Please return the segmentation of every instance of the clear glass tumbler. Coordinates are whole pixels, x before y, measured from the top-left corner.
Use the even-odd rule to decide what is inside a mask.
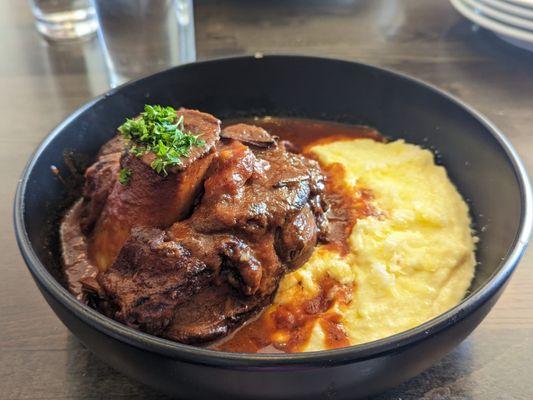
[[[35,20],[37,30],[46,38],[50,40],[70,40],[89,37],[97,31],[98,25],[93,5],[91,0],[29,0]]]
[[[100,27],[99,35],[109,72],[110,86],[114,87],[134,78],[180,64],[195,61],[194,22],[192,0],[94,0],[95,7]]]

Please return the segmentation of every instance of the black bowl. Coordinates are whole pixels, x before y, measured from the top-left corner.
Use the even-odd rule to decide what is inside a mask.
[[[532,200],[529,182],[522,164],[506,139],[491,123],[463,103],[431,86],[406,76],[363,64],[318,58],[287,56],[271,56],[262,58],[235,58],[184,65],[135,81],[103,95],[78,110],[57,127],[38,148],[25,170],[17,191],[14,208],[16,233],[21,252],[41,292],[56,314],[83,344],[111,366],[164,392],[187,398],[353,398],[379,392],[421,372],[463,340],[480,322],[495,303],[524,251],[532,226]],[[125,117],[138,114],[145,103],[150,103],[197,108],[222,118],[258,115],[295,116],[365,124],[376,127],[385,135],[406,140],[433,149],[464,197],[469,201],[480,240],[477,251],[478,267],[469,294],[458,306],[418,327],[378,341],[336,350],[297,354],[244,354],[220,352],[179,344],[138,332],[116,322],[77,302],[56,278],[59,259],[57,248],[57,217],[64,208],[67,189],[49,169],[54,164],[61,171],[68,171],[64,155],[65,149],[73,149],[93,158],[100,146],[112,136]]]

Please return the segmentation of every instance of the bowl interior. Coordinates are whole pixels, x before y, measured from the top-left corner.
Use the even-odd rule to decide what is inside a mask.
[[[79,164],[94,157],[100,146],[112,136],[125,117],[139,113],[145,103],[181,106],[200,109],[221,118],[261,115],[295,116],[371,125],[390,138],[400,138],[434,150],[439,163],[445,165],[452,180],[470,204],[474,227],[480,240],[477,251],[478,267],[471,291],[481,288],[503,264],[517,239],[524,207],[519,179],[510,156],[504,149],[499,139],[492,135],[489,126],[460,104],[428,86],[408,78],[369,66],[339,61],[304,57],[266,57],[261,59],[240,58],[187,65],[163,72],[114,90],[81,109],[60,125],[38,150],[27,172],[23,201],[24,224],[30,241],[38,257],[50,272],[59,278],[58,222],[62,212],[72,199],[73,159]],[[52,165],[59,168],[61,179],[50,169]],[[75,158],[69,156],[73,150]]]

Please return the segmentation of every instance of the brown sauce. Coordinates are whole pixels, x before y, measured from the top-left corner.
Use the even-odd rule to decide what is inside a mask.
[[[324,347],[330,349],[344,347],[350,345],[342,324],[342,316],[330,309],[334,303],[349,304],[352,288],[343,286],[327,275],[319,282],[320,292],[316,297],[299,302],[280,305],[271,310],[267,309],[258,319],[249,322],[232,336],[213,347],[218,350],[234,352],[268,353],[277,352],[298,352],[303,350],[310,339],[314,327],[318,322],[324,334]],[[370,216],[379,216],[380,212],[373,207],[370,201],[374,195],[367,189],[358,189],[355,193],[344,185],[344,167],[340,164],[332,164],[324,169],[326,176],[327,195],[332,211],[329,238],[331,242],[324,246],[345,255],[348,251],[348,238],[357,220]]]
[[[379,216],[379,211],[375,209],[370,201],[374,198],[371,191],[363,188],[357,189],[355,193],[352,188],[349,188],[344,185],[344,178],[345,172],[344,167],[340,164],[335,163],[322,168],[326,174],[326,195],[330,205],[331,209],[329,218],[330,222],[330,227],[329,238],[330,242],[327,246],[338,251],[343,255],[348,252],[348,238],[352,231],[353,227],[358,219],[370,216]]]
[[[228,338],[212,346],[214,349],[233,352],[269,353],[301,351],[309,341],[313,328],[318,323],[325,335],[325,347],[331,349],[350,345],[349,341],[342,325],[341,316],[330,308],[335,304],[348,304],[351,300],[352,287],[345,287],[327,275],[319,283],[320,290],[317,297],[269,308],[254,320],[250,321]],[[312,157],[307,151],[310,146],[341,140],[349,140],[359,138],[368,138],[379,141],[384,139],[374,128],[313,120],[263,117],[226,121],[224,125],[240,122],[258,125],[284,140],[288,140],[294,144],[298,150]],[[332,210],[331,220],[339,223],[333,223],[328,246],[342,254],[348,251],[347,240],[357,220],[370,215],[377,215],[377,211],[371,206],[372,193],[364,189],[357,190],[355,197],[352,189],[346,188],[343,183],[344,169],[341,164],[334,164],[325,168],[327,193]],[[86,278],[93,278],[98,270],[89,260],[87,252],[87,239],[81,232],[79,221],[80,200],[66,213],[61,226],[61,243],[63,252],[64,270],[69,289],[80,301],[84,301],[81,282]]]
[[[259,126],[283,140],[287,140],[294,144],[300,150],[304,152],[308,147],[319,144],[324,144],[340,140],[350,140],[358,138],[367,138],[379,141],[383,141],[383,136],[375,129],[367,126],[346,124],[335,122],[296,118],[280,118],[279,117],[260,117],[241,119],[235,119],[224,121],[223,125],[227,126],[236,123],[246,123]]]
[[[89,260],[88,243],[86,236],[82,232],[80,226],[80,222],[81,200],[78,200],[64,216],[60,229],[61,244],[63,261],[63,269],[67,282],[68,290],[75,295],[79,301],[85,302],[85,297],[82,288],[82,281],[87,278],[94,278],[98,271],[94,264]]]
[[[348,304],[351,300],[352,288],[341,285],[335,280],[326,275],[319,283],[320,291],[315,297],[298,302],[283,304],[265,312],[256,320],[249,323],[223,342],[214,346],[213,349],[232,352],[249,352],[253,353],[278,352],[285,352],[289,353],[302,351],[309,340],[315,324],[319,323],[325,334],[327,348],[333,348],[344,347],[350,344],[341,322],[341,316],[330,309],[335,303]]]
[[[319,323],[325,337],[325,347],[331,349],[348,346],[350,343],[342,324],[342,316],[330,309],[334,303],[349,304],[353,288],[343,286],[327,275],[319,282],[320,290],[319,294],[313,298],[268,309],[256,319],[249,322],[228,338],[213,346],[214,349],[233,352],[267,353],[284,352],[288,353],[302,351],[310,340],[313,328]],[[281,139],[291,141],[298,149],[308,156],[313,157],[308,151],[310,147],[335,141],[368,138],[378,141],[383,141],[383,137],[374,129],[366,126],[356,126],[337,123],[302,119],[293,119],[264,117],[238,121],[260,126]],[[347,240],[357,219],[380,214],[371,204],[372,193],[365,189],[358,189],[354,196],[353,188],[347,188],[344,183],[345,168],[340,164],[333,164],[323,168],[326,175],[327,196],[333,213],[328,217],[333,222],[329,236],[330,242],[327,246],[342,254],[348,253]]]

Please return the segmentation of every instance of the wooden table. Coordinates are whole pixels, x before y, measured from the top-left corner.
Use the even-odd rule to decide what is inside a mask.
[[[263,1],[197,0],[196,5],[197,46],[199,59],[260,52],[312,54],[360,61],[393,68],[431,82],[465,100],[490,118],[507,134],[532,173],[533,167],[533,54],[511,47],[490,33],[474,26],[464,19],[444,0]],[[15,243],[11,217],[13,196],[19,174],[34,148],[56,124],[82,104],[108,88],[107,71],[97,39],[76,45],[49,46],[35,31],[26,1],[0,2],[0,110],[2,130],[0,135],[1,219],[0,237],[2,260],[0,278],[0,399],[162,399],[166,398],[110,369],[83,348],[58,320],[39,294],[20,256]],[[477,330],[454,351],[428,371],[379,397],[383,399],[533,399],[533,260],[530,251],[514,275],[501,300]]]

